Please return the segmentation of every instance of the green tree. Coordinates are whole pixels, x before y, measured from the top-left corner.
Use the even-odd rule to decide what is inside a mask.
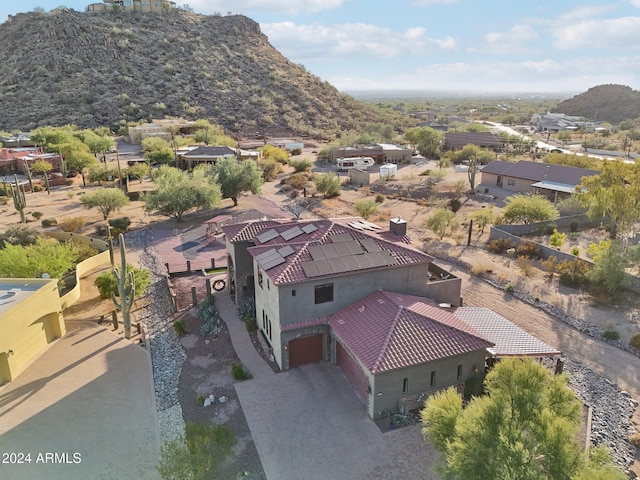
[[[360,200],[355,202],[354,207],[355,210],[362,218],[366,220],[377,212],[378,208],[378,204],[373,200]]]
[[[439,159],[441,154],[444,137],[443,133],[428,127],[415,127],[410,129],[405,133],[404,137],[406,141],[414,145],[421,155],[428,159]]]
[[[488,396],[473,398],[465,409],[453,420],[457,404],[453,402],[453,392],[428,398],[422,415],[426,422],[423,432],[435,440],[434,445],[444,456],[446,478],[457,479],[475,478],[484,480],[525,479],[536,480],[546,478],[557,480],[569,480],[584,466],[576,435],[580,424],[580,405],[574,394],[567,386],[567,380],[564,375],[552,376],[548,370],[531,360],[504,358],[486,377],[485,386]]]
[[[244,192],[250,192],[254,194],[260,193],[260,190],[263,183],[262,171],[254,160],[247,160],[239,161],[234,158],[225,158],[220,160],[214,165],[205,167],[208,176],[216,177],[222,193],[222,198],[230,198],[233,202],[234,206],[238,206],[238,197]]]
[[[505,223],[512,224],[528,224],[536,222],[556,220],[559,216],[559,212],[551,202],[543,196],[527,194],[517,194],[506,198],[506,205],[503,211],[503,216]]]
[[[142,183],[145,177],[149,173],[150,169],[146,163],[141,162],[137,162],[131,166],[126,169],[126,174],[130,176],[135,177]]]
[[[111,213],[118,210],[122,207],[129,204],[129,199],[125,193],[118,189],[108,188],[104,188],[82,195],[80,199],[82,204],[89,208],[97,208],[103,216],[103,219],[107,219]]]
[[[31,166],[30,168],[33,173],[38,175],[50,172],[53,168],[51,164],[45,160],[41,159],[40,159],[35,162]]]
[[[279,165],[275,160],[271,159],[258,159],[258,164],[262,171],[264,181],[267,182],[275,180],[276,176],[280,173],[280,169]]]
[[[438,392],[431,396],[420,413],[422,420],[426,426],[423,429],[436,450],[443,452],[446,450],[449,440],[455,437],[456,424],[463,409],[463,398],[455,388],[449,388],[445,390]]]
[[[76,136],[86,144],[90,151],[95,156],[98,154],[108,152],[110,148],[115,146],[115,143],[113,139],[105,135],[98,135],[94,130],[85,129],[87,130],[82,130],[76,133]]]
[[[560,232],[556,229],[554,228],[553,232],[550,236],[550,243],[552,246],[559,247],[563,245],[566,239],[566,234],[562,232]]]
[[[477,210],[470,214],[470,218],[474,221],[480,230],[483,235],[485,227],[493,222],[494,216],[493,212],[491,207],[483,209]]]
[[[592,218],[607,217],[611,223],[611,238],[615,239],[619,233],[625,235],[629,233],[633,225],[640,220],[640,163],[628,164],[617,160],[605,162],[599,175],[583,177],[580,185],[576,186],[576,195],[581,205],[588,208],[588,215]]]
[[[566,143],[572,140],[572,134],[570,131],[564,130],[559,132],[556,136],[557,140],[563,143],[563,145],[566,145]]]
[[[45,272],[52,278],[61,278],[63,274],[71,270],[77,259],[77,250],[74,245],[68,242],[61,243],[53,239],[46,239],[41,237],[37,239],[35,244],[26,246],[5,244],[4,248],[0,250],[0,277],[19,278],[40,278]]]
[[[627,281],[625,271],[625,260],[621,243],[620,241],[604,240],[596,244],[591,244],[588,248],[588,253],[593,256],[594,264],[588,274],[589,280],[595,285],[601,286],[611,295],[619,292],[625,285]]]
[[[118,177],[118,173],[117,169],[103,164],[97,164],[89,167],[86,172],[87,176],[87,180],[91,183],[97,182],[100,186],[103,181],[113,181]]]
[[[330,198],[335,197],[340,195],[341,184],[341,180],[339,176],[333,173],[327,173],[325,174],[315,174],[313,177],[313,181],[315,185],[318,192],[322,193],[325,198]]]
[[[269,144],[259,148],[262,153],[263,159],[267,160],[271,159],[283,164],[287,164],[289,159],[289,155],[285,150],[281,149]]]
[[[37,240],[41,237],[41,232],[34,227],[24,224],[8,226],[5,231],[0,234],[0,248],[4,248],[4,244],[5,242],[9,244],[16,245],[26,246],[35,244]]]
[[[220,186],[216,183],[209,182],[202,169],[196,169],[190,174],[169,166],[163,166],[152,174],[157,187],[156,191],[143,195],[144,207],[147,212],[158,212],[164,215],[181,220],[183,214],[193,210],[211,209],[219,205],[221,200],[221,193]]]
[[[95,280],[94,282],[99,291],[100,297],[104,299],[111,298],[112,292],[117,298],[119,295],[117,281],[113,271],[101,273]],[[149,270],[137,268],[130,264],[127,264],[126,272],[133,272],[134,276],[134,297],[136,298],[142,295],[151,283],[151,273]],[[125,282],[125,288],[129,288],[129,279],[127,278]]]
[[[169,142],[159,137],[149,137],[142,140],[141,145],[144,152],[144,157],[149,164],[171,164],[175,159],[175,154],[174,150]]]
[[[434,211],[432,215],[427,218],[424,225],[439,236],[440,240],[443,238],[448,227],[455,225],[454,219],[456,218],[456,214],[451,210],[443,208],[439,208]]]

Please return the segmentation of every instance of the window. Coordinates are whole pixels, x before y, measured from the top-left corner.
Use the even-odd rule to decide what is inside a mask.
[[[267,280],[267,288],[270,289],[270,283],[268,277]]]
[[[511,187],[515,187],[516,185],[516,180],[511,178],[507,179],[507,185]]]
[[[430,386],[433,387],[436,385],[436,372],[434,371],[431,372],[430,381]]]
[[[319,304],[323,303],[332,302],[333,300],[333,284],[325,284],[323,285],[319,285],[315,286],[315,304]]]
[[[461,381],[462,380],[463,370],[463,365],[458,365],[457,368],[457,377],[456,375],[457,381]]]
[[[291,296],[295,297],[296,295],[296,291],[294,288],[291,293]]]
[[[263,275],[261,270],[259,268],[258,270],[258,282],[260,287],[262,288],[263,286]]]
[[[403,381],[402,393],[404,394],[408,393],[409,387],[409,382],[408,378],[404,378]]]

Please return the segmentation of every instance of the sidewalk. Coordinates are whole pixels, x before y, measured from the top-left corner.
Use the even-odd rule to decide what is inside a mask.
[[[244,322],[239,319],[236,308],[230,296],[227,292],[220,292],[215,295],[216,305],[219,309],[220,315],[228,327],[232,343],[237,354],[245,368],[251,373],[254,379],[258,379],[273,376],[274,372],[261,356],[257,353],[245,326]]]

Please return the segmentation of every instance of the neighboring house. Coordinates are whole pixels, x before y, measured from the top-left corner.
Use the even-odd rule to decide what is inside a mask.
[[[61,156],[57,153],[42,153],[41,147],[15,147],[13,148],[4,148],[0,149],[0,175],[10,175],[16,173],[21,174],[26,172],[26,165],[32,166],[38,160],[44,160],[51,164],[53,170],[60,170]]]
[[[448,131],[449,127],[449,125],[440,123],[433,121],[428,121],[426,122],[421,122],[416,125],[419,127],[427,127],[440,131]]]
[[[481,183],[488,186],[493,185],[516,192],[538,194],[543,195],[554,201],[571,195],[574,191],[576,186],[580,184],[583,177],[597,175],[601,172],[596,170],[521,160],[515,163],[494,160],[482,169]]]
[[[334,163],[340,158],[365,157],[370,157],[374,159],[377,164],[393,163],[396,164],[407,164],[411,162],[413,151],[412,149],[393,144],[380,143],[373,145],[365,146],[338,148],[331,149],[330,154],[330,160]]]
[[[100,12],[107,11],[115,7],[119,7],[127,10],[138,11],[160,12],[167,11],[176,7],[176,2],[164,0],[103,0],[103,3],[99,3],[89,4],[87,7],[87,12]]]
[[[66,333],[65,326],[61,311],[61,305],[56,279],[0,279],[0,384],[7,381],[11,381],[31,362],[37,357],[48,344]]]
[[[443,151],[454,150],[460,150],[469,144],[497,151],[501,149],[503,145],[499,137],[490,132],[445,132],[444,136]]]
[[[186,135],[193,134],[195,130],[195,122],[179,118],[175,119],[156,119],[149,123],[136,126],[132,126],[128,127],[128,142],[134,144],[140,144],[145,138],[154,137],[158,137],[170,142],[171,136],[170,129],[175,129],[181,135]]]
[[[287,138],[269,138],[265,143],[287,151],[291,151],[295,149],[304,149],[304,142],[298,140]]]
[[[186,169],[190,169],[199,165],[210,163],[214,164],[219,160],[226,158],[237,158],[237,154],[236,150],[226,146],[200,146],[184,154],[178,156],[180,168]]]

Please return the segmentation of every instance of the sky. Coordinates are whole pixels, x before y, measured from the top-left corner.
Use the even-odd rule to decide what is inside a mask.
[[[176,0],[177,5],[188,4],[197,14],[242,14],[258,22],[272,45],[290,60],[344,92],[371,91],[433,91],[459,93],[580,93],[595,85],[614,83],[640,90],[640,0],[597,1],[585,0],[539,0],[535,2],[515,0],[189,0]],[[49,10],[62,5],[83,12],[90,1],[74,0],[0,0],[0,21],[5,21],[7,15],[30,11],[37,7]]]

